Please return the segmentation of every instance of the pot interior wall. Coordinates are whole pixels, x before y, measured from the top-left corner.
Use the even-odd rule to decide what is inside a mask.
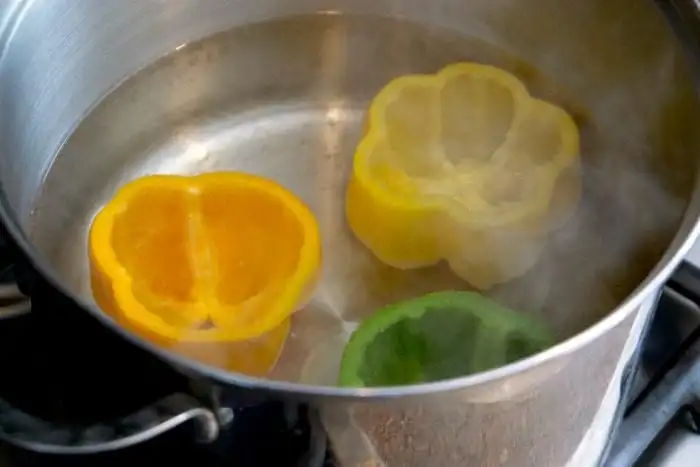
[[[304,199],[319,217],[326,255],[322,285],[309,309],[295,317],[295,327],[305,330],[297,351],[306,353],[309,342],[348,321],[357,321],[378,305],[422,291],[466,287],[442,268],[405,274],[382,266],[357,244],[345,227],[342,200],[350,160],[361,129],[367,102],[389,79],[405,73],[432,72],[453,61],[474,60],[502,66],[524,79],[533,94],[553,100],[574,114],[582,131],[583,200],[574,219],[552,238],[534,271],[489,293],[511,306],[543,316],[563,339],[593,324],[623,300],[657,263],[678,230],[691,198],[700,146],[696,131],[700,116],[686,63],[669,28],[653,5],[630,0],[597,0],[583,3],[536,0],[353,2],[290,1],[230,2],[180,0],[169,2],[54,2],[41,14],[35,3],[27,9],[0,63],[0,185],[13,215],[61,279],[83,300],[90,303],[85,238],[91,217],[122,182],[147,173],[189,173],[225,169],[251,171],[277,179]],[[135,72],[171,50],[171,54]],[[219,32],[201,42],[189,41]],[[276,377],[295,378],[284,371]]]

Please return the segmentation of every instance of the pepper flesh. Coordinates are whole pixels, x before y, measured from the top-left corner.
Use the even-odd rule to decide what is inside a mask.
[[[567,112],[554,105],[530,96],[524,85],[513,75],[491,66],[472,63],[459,63],[446,67],[434,75],[415,75],[398,77],[381,90],[370,106],[365,135],[357,147],[346,199],[347,220],[354,234],[384,263],[402,269],[421,268],[446,260],[456,274],[479,289],[486,289],[526,273],[537,262],[550,231],[563,225],[573,214],[580,198],[579,130]]]
[[[320,264],[320,240],[316,221],[306,206],[286,190],[272,181],[242,173],[227,172],[190,176],[146,176],[124,186],[96,217],[90,232],[89,249],[92,290],[97,304],[126,327],[155,342],[218,365],[254,374],[273,364],[289,331],[289,316],[309,298],[318,276]]]

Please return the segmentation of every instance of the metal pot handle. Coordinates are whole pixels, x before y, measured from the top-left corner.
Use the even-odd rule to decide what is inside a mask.
[[[28,313],[31,309],[30,300],[22,294],[15,283],[4,283],[0,282],[0,320],[3,319],[15,317]],[[0,271],[0,276],[2,275],[4,271]]]
[[[195,398],[184,394],[173,394],[128,416],[109,423],[102,423],[85,427],[65,427],[57,426],[20,411],[4,400],[0,399],[0,438],[12,444],[34,452],[52,454],[92,454],[122,449],[151,439],[189,421],[195,422],[198,441],[206,443],[212,442],[218,437],[220,423],[216,415],[210,410],[202,407]],[[221,414],[223,418],[230,414]]]

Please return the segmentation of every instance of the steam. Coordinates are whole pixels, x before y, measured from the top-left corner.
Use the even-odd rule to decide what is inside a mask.
[[[605,86],[582,82],[576,95],[586,98],[581,107],[589,115],[579,119],[582,139],[582,200],[576,215],[567,225],[553,234],[542,258],[533,271],[520,282],[507,285],[494,293],[504,302],[530,310],[545,319],[563,338],[579,332],[602,318],[624,300],[646,277],[669,245],[686,209],[696,169],[688,157],[698,142],[690,123],[699,119],[691,85],[678,71],[682,61],[675,51],[664,49],[655,56],[653,50],[649,51],[648,62],[634,73],[627,73]],[[678,170],[685,165],[689,170]]]

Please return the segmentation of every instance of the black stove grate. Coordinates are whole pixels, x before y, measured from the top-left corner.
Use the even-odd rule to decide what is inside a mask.
[[[635,392],[633,384],[623,384],[622,393],[624,403],[616,416],[615,427],[600,465],[607,467],[629,467],[645,465],[657,446],[664,441],[665,435],[672,427],[680,425],[697,433],[700,422],[700,415],[694,406],[700,387],[700,270],[688,263],[683,263],[667,284],[656,308],[653,320],[640,353],[630,370],[642,383]]]

